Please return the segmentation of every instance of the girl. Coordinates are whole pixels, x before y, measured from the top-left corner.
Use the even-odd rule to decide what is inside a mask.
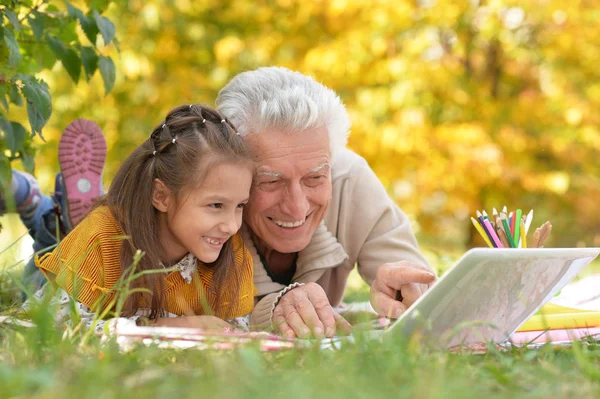
[[[114,311],[117,296],[124,286],[133,292],[128,297],[120,315],[154,325],[175,327],[222,328],[229,325],[220,319],[235,319],[249,314],[253,307],[252,260],[237,232],[241,225],[243,208],[247,202],[252,179],[252,163],[243,140],[228,121],[214,110],[200,105],[185,105],[173,109],[145,142],[135,149],[119,169],[107,194],[100,200],[99,204],[51,253],[36,259],[36,264],[50,281],[63,290],[60,294],[61,313],[68,312],[69,294],[76,299],[78,311],[85,322],[91,325],[99,312]],[[129,284],[122,284],[139,260],[132,272],[140,275]],[[101,321],[95,328],[101,331]]]

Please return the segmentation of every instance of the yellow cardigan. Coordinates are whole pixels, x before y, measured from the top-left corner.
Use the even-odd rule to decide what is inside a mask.
[[[117,290],[115,286],[119,281],[123,272],[120,262],[120,249],[125,235],[108,207],[102,206],[92,211],[53,251],[40,258],[36,256],[35,263],[48,279],[72,295],[80,302],[95,311],[104,310],[114,298]],[[214,296],[207,294],[212,280],[213,270],[199,261],[191,283],[187,283],[178,271],[174,271],[164,276],[165,301],[168,312],[178,315],[206,314],[203,305],[209,303],[213,312],[225,320],[249,314],[254,307],[253,266],[252,259],[240,236],[237,234],[232,237],[234,252],[235,264],[229,266],[238,268],[239,292],[237,303],[231,304],[232,291],[235,287],[234,281],[224,281],[219,309],[214,308]]]

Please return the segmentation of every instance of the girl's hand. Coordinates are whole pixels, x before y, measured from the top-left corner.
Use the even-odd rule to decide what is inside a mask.
[[[226,322],[225,321],[214,316],[200,315],[202,316],[187,316],[172,318],[159,318],[151,325],[157,326],[172,327],[195,328],[210,331],[228,331],[232,329],[231,325]]]

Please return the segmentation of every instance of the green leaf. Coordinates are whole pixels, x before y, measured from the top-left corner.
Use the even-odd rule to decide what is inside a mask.
[[[22,149],[24,143],[27,136],[27,132],[25,128],[20,124],[16,122],[10,122],[10,131],[7,131],[5,136],[7,145],[11,152],[12,152],[13,156]]]
[[[12,10],[5,8],[4,11],[5,14],[13,26],[15,30],[16,31],[20,31],[21,28],[21,24],[20,24],[17,16]]]
[[[82,16],[79,20],[83,30],[87,37],[94,46],[96,45],[97,36],[99,32],[98,27],[94,19],[90,17]]]
[[[22,106],[23,104],[22,96],[21,95],[16,84],[9,84],[8,92],[9,96],[10,102],[18,106]]]
[[[58,24],[57,29],[53,29],[53,32],[57,32],[53,36],[57,38],[66,44],[79,41],[78,33],[77,32],[78,20],[70,18],[61,18],[57,20]]]
[[[31,15],[27,17],[29,24],[37,40],[42,40],[44,27],[44,16],[40,13],[36,11],[32,11]]]
[[[25,75],[17,75],[18,78],[22,80],[23,84],[22,91],[27,101],[27,108],[28,116],[32,131],[32,134],[39,133],[42,138],[41,129],[47,122],[52,112],[51,100],[47,84],[42,81],[37,81],[34,77]]]
[[[105,92],[107,95],[111,91],[114,85],[116,74],[115,67],[114,63],[110,57],[100,56],[99,61],[99,66],[100,72],[104,82]]]
[[[47,35],[46,38],[49,45],[49,46],[58,59],[59,59],[63,56],[66,51],[66,49],[63,43],[59,40],[51,36]]]
[[[19,46],[12,31],[4,27],[3,30],[4,35],[3,36],[5,42],[10,52],[8,63],[9,67],[17,67],[20,62],[22,58]]]
[[[11,126],[9,121],[4,118],[0,114],[0,132],[4,132],[6,136],[12,133],[12,126]],[[5,148],[4,146],[0,146],[0,155]]]
[[[71,49],[65,47],[63,43],[59,40],[51,36],[47,35],[47,40],[50,47],[54,53],[61,62],[67,71],[74,82],[77,83],[79,79],[81,70],[81,61],[79,57],[75,51]]]
[[[118,53],[120,53],[120,43],[117,37],[116,36],[113,40],[113,45],[114,45],[117,52]]]
[[[0,188],[5,189],[9,189],[10,187],[12,176],[12,171],[10,162],[8,158],[4,154],[0,154]],[[14,200],[13,203],[14,205]]]
[[[8,93],[9,88],[9,84],[5,83],[0,83],[0,103],[3,105],[7,112],[8,112],[9,108],[9,105],[6,96]]]
[[[83,12],[79,9],[76,7],[75,7],[68,2],[65,2],[67,7],[68,15],[73,18],[77,18],[78,19],[84,16]]]
[[[81,49],[81,57],[85,73],[88,80],[93,76],[98,67],[98,56],[95,51],[92,47],[82,46]]]
[[[70,3],[66,2],[68,11],[68,15],[79,20],[79,22],[86,36],[95,47],[97,36],[99,32],[96,22],[92,17],[84,15],[81,10],[71,5]]]
[[[21,153],[21,161],[25,170],[29,172],[29,173],[33,173],[34,169],[35,163],[34,153],[29,151],[24,151],[22,152]]]
[[[47,69],[51,70],[56,64],[57,58],[54,52],[49,45],[45,45],[45,41],[45,39],[41,41],[44,45],[40,46],[39,50],[36,53],[36,60],[39,67],[43,69]]]
[[[89,0],[88,4],[91,9],[99,10],[97,11],[102,12],[108,7],[109,1],[110,0]]]
[[[81,73],[81,61],[77,53],[72,49],[67,49],[64,58],[60,60],[74,82],[77,84]]]
[[[105,45],[108,45],[112,41],[115,36],[115,27],[113,23],[108,19],[102,16],[94,9],[93,15],[99,30],[102,35]]]

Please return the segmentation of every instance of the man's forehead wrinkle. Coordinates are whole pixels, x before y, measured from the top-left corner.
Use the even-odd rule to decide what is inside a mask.
[[[254,157],[259,169],[265,167],[270,169],[272,163],[283,162],[287,165],[292,159],[294,163],[320,159],[322,163],[328,163],[330,158],[328,151],[318,151],[312,150],[302,151],[296,147],[293,153],[284,151],[280,153],[274,149],[274,150],[267,152],[262,152],[259,156],[258,154]]]
[[[298,143],[291,143],[287,141],[283,140],[276,143],[272,143],[269,145],[260,145],[259,147],[261,153],[266,153],[268,154],[273,152],[286,151],[286,152],[291,150],[295,153],[310,153],[324,151],[328,151],[330,148],[323,148],[319,145],[315,145],[314,143],[307,143],[303,145],[298,145]]]

